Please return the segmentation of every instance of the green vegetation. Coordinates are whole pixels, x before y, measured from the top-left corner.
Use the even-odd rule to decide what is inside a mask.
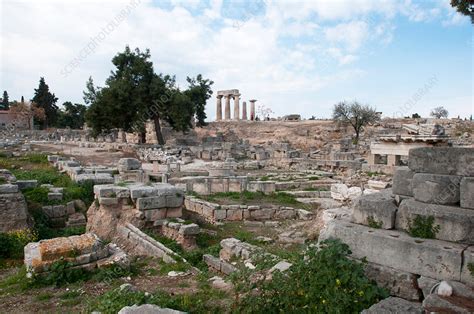
[[[211,195],[205,196],[200,195],[196,196],[207,201],[214,202],[225,202],[250,205],[253,204],[270,204],[286,206],[298,206],[301,208],[307,207],[307,205],[297,201],[295,196],[287,193],[282,192],[278,192],[269,194],[265,194],[261,192],[255,192],[245,191],[241,193],[237,192],[228,192],[216,193]]]
[[[381,221],[377,221],[373,216],[369,216],[367,219],[368,225],[369,227],[379,229],[382,227],[383,223]]]
[[[23,258],[23,248],[27,243],[36,241],[38,239],[38,235],[34,231],[27,229],[23,230],[19,230],[6,233],[0,233],[0,259],[4,259],[8,258],[13,259],[19,259]]]
[[[469,270],[472,277],[474,277],[474,263],[470,262],[472,263],[468,263],[467,268],[468,266],[468,270]]]
[[[437,234],[440,229],[440,225],[434,225],[434,216],[426,216],[428,217],[417,215],[414,220],[409,220],[408,225],[408,233],[413,237],[423,238],[430,239],[435,239]]]
[[[247,270],[242,270],[233,276],[233,281],[238,293],[245,296],[241,298],[237,298],[235,306],[238,312],[253,313],[275,313],[279,312],[306,313],[358,313],[389,295],[386,291],[378,287],[365,276],[362,263],[348,258],[350,251],[348,246],[337,240],[328,240],[324,242],[321,250],[311,247],[305,252],[300,254],[298,259],[294,262],[292,267],[284,273],[276,272],[272,274],[272,280],[267,280],[264,275],[254,283],[250,283],[248,279],[249,274]],[[259,291],[259,293],[249,293],[252,291]]]

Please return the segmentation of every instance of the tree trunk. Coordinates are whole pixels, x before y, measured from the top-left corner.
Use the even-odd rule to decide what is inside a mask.
[[[157,140],[159,145],[164,145],[165,143],[161,130],[160,121],[159,122],[159,117],[160,116],[156,115],[153,120],[154,120],[154,123]]]

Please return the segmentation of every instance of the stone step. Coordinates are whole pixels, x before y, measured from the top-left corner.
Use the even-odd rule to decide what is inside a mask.
[[[413,199],[406,199],[401,202],[398,210],[396,222],[396,228],[399,229],[408,230],[411,222],[418,216],[427,217],[434,217],[434,226],[439,225],[439,231],[436,235],[436,239],[454,242],[458,242],[474,244],[474,211],[470,209],[464,209],[459,207],[442,205],[430,204],[419,202]]]
[[[463,264],[463,252],[468,246],[444,241],[414,238],[402,232],[391,230],[375,229],[340,220],[333,220],[323,231],[320,236],[320,241],[330,238],[336,238],[347,244],[350,248],[354,257],[359,259],[366,258],[370,262],[407,272],[438,279],[460,281],[461,277],[461,271]]]

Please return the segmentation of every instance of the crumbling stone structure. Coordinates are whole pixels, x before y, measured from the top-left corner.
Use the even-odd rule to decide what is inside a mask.
[[[472,178],[474,174],[474,148],[442,148],[431,147],[413,149],[409,151],[408,167],[397,168],[393,181],[392,196],[389,189],[378,194],[364,195],[354,204],[352,221],[335,220],[330,223],[320,236],[320,240],[337,237],[350,246],[354,258],[367,258],[369,265],[368,275],[390,290],[391,294],[408,300],[419,301],[424,300],[423,305],[425,309],[435,308],[446,309],[451,303],[446,299],[441,300],[439,295],[433,293],[437,283],[443,280],[452,285],[466,285],[474,288],[474,277],[468,269],[474,261],[474,215],[472,203]],[[426,226],[434,235],[435,239],[414,238],[405,232],[420,227],[414,224],[415,219],[433,220],[432,225]],[[466,297],[458,294],[456,298]],[[440,308],[435,305],[443,304]]]
[[[20,191],[17,184],[0,184],[0,232],[7,232],[17,230],[25,229],[29,227],[29,219],[26,202],[24,197]],[[7,176],[8,172],[2,169],[3,177]],[[8,176],[10,180],[14,179],[14,175]]]

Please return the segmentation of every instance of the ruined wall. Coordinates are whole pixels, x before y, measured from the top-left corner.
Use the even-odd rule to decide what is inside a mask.
[[[0,184],[0,232],[9,232],[9,231],[25,229],[29,227],[28,220],[29,222],[28,216],[27,205],[24,197],[20,191],[17,185],[13,184]]]

